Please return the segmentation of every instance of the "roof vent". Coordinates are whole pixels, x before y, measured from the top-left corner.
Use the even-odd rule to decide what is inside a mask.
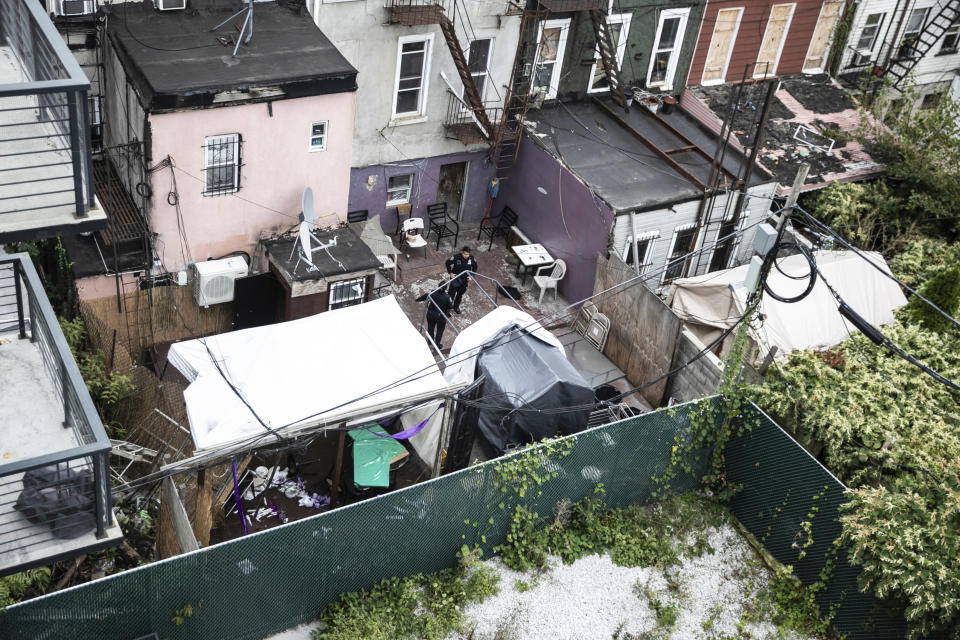
[[[186,8],[186,0],[154,0],[154,4],[157,9],[163,11],[178,10],[182,10]]]

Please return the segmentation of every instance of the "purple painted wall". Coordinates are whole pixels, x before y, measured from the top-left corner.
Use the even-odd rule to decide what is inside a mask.
[[[501,182],[500,193],[493,206],[494,214],[499,213],[504,206],[509,206],[519,215],[518,226],[532,242],[542,244],[556,258],[563,259],[567,265],[567,273],[559,286],[561,295],[573,302],[592,295],[595,278],[596,253],[605,253],[614,217],[612,211],[590,192],[589,188],[554,158],[524,136],[516,164],[511,169],[510,178]]]
[[[396,206],[386,207],[388,177],[414,173],[414,179],[410,202],[413,206],[412,213],[413,217],[426,217],[427,206],[437,201],[437,194],[440,166],[460,162],[468,162],[462,219],[464,223],[478,222],[485,214],[487,203],[487,185],[494,172],[494,168],[485,162],[487,151],[482,151],[416,159],[408,162],[385,165],[373,165],[361,168],[352,168],[348,204],[348,211],[367,209],[371,217],[379,214],[385,232],[390,233],[396,228]]]

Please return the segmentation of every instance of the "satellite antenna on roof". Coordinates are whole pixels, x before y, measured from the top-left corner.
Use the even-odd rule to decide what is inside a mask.
[[[300,250],[298,261],[294,268],[294,273],[302,260],[308,264],[308,271],[319,271],[318,267],[313,263],[312,255],[321,250],[325,251],[332,261],[336,262],[342,270],[346,271],[344,265],[330,253],[329,248],[337,246],[337,235],[326,243],[321,242],[311,231],[314,221],[313,193],[310,187],[305,187],[303,195],[298,235],[291,250],[288,260],[292,259],[294,252]],[[313,247],[314,242],[318,245]]]
[[[312,228],[315,220],[312,189],[309,186],[304,189],[302,200],[302,209],[300,217],[300,221],[306,221]]]
[[[253,0],[246,0],[246,6],[235,13],[211,29],[211,32],[216,31],[242,14],[246,14],[243,24],[237,37],[237,40],[231,57],[236,57],[239,46],[242,41],[248,45],[253,33]],[[243,37],[246,32],[246,38]]]

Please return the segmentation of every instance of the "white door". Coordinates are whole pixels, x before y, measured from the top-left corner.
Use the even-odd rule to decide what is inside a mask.
[[[829,1],[822,5],[820,14],[803,66],[803,71],[809,73],[821,73],[825,68],[830,42],[833,31],[844,5],[843,1]]]
[[[775,5],[771,8],[769,19],[767,23],[754,71],[753,78],[759,78],[768,77],[776,75],[777,68],[787,35],[794,10],[796,5],[791,3]]]
[[[708,50],[701,83],[705,85],[720,84],[724,82],[734,44],[744,8],[718,10],[714,29]]]

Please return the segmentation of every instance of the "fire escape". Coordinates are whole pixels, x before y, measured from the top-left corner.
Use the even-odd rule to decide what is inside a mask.
[[[520,35],[502,107],[484,104],[456,35],[455,26],[441,0],[388,0],[387,7],[393,22],[408,26],[438,24],[442,31],[464,88],[465,101],[454,95],[449,100],[445,128],[464,144],[486,142],[491,145],[490,157],[496,168],[497,177],[507,180],[509,171],[516,161],[525,120],[533,91],[534,69],[539,51],[539,24],[552,13],[588,12],[596,38],[599,60],[608,83],[613,102],[622,107],[627,106],[621,86],[616,50],[607,22],[607,0],[527,0],[521,15]],[[449,0],[455,8],[457,0]]]
[[[903,81],[911,72],[917,64],[943,36],[948,29],[960,19],[960,0],[942,0],[931,9],[934,14],[927,22],[916,37],[905,38],[896,46],[892,47],[891,58],[880,77],[890,78],[890,88],[899,89]]]

